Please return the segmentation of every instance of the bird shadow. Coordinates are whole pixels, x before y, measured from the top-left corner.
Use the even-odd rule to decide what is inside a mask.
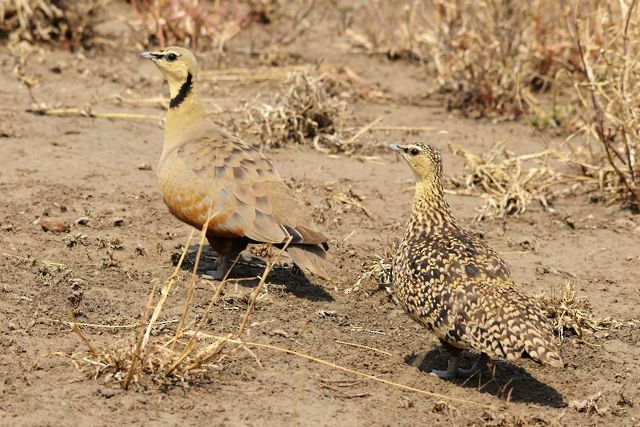
[[[532,403],[555,408],[567,407],[559,392],[552,387],[539,381],[523,368],[500,360],[492,359],[481,374],[468,378],[458,378],[451,380],[447,380],[466,388],[473,388],[511,402],[522,403]],[[446,369],[449,354],[441,347],[436,347],[424,353],[405,356],[405,363],[417,367],[420,371],[428,373],[435,369]],[[460,366],[469,369],[473,364],[478,355],[464,351],[462,356]]]
[[[322,287],[310,281],[301,269],[294,267],[275,265],[270,272],[268,278],[268,283],[272,285],[280,285],[293,295],[313,301],[334,301],[333,297]],[[263,259],[252,256],[248,261],[245,251],[230,273],[228,279],[236,280],[238,284],[247,287],[256,287],[260,281],[259,276],[264,272],[265,264]],[[197,271],[198,276],[205,276],[207,271],[214,270],[213,263],[219,256],[207,244],[203,248]],[[194,267],[199,245],[195,244],[190,246],[181,267],[183,271],[192,272]]]

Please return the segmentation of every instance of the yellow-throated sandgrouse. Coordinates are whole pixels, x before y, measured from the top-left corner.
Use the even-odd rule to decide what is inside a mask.
[[[514,362],[525,354],[536,361],[562,368],[563,363],[555,347],[552,329],[535,299],[516,290],[508,269],[497,253],[457,224],[443,196],[442,165],[440,154],[434,147],[424,144],[402,146],[393,144],[389,147],[398,152],[411,168],[417,181],[414,201],[410,220],[392,267],[392,281],[395,297],[412,319],[432,331],[449,352],[449,362],[447,371],[432,371],[434,375],[444,378],[455,377],[458,373],[473,374],[478,373],[490,357],[498,356]],[[482,353],[470,371],[458,370],[459,357],[463,349],[470,349]]]
[[[291,239],[287,250],[297,265],[323,276],[318,258],[324,258],[328,239],[317,230],[305,207],[284,183],[269,160],[253,147],[225,133],[208,119],[197,87],[197,65],[195,57],[189,50],[178,47],[168,47],[154,52],[145,52],[140,55],[154,62],[168,82],[171,100],[166,120],[163,148],[157,172],[163,200],[173,215],[180,220],[201,230],[209,219],[206,235],[211,246],[221,255],[214,278],[219,279],[224,277],[232,260],[251,243],[271,243],[280,247]]]

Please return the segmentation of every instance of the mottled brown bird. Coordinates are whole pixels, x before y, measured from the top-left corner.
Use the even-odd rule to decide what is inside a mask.
[[[157,51],[141,53],[142,57],[152,60],[164,75],[169,85],[171,99],[166,121],[163,148],[157,172],[163,200],[175,218],[201,230],[208,221],[206,236],[211,246],[221,255],[214,278],[219,279],[225,276],[231,261],[251,243],[270,243],[280,247],[290,240],[287,250],[297,265],[323,277],[321,261],[328,247],[326,237],[317,230],[305,207],[284,183],[269,160],[253,147],[224,132],[208,119],[197,87],[197,65],[195,57],[189,50],[178,47],[168,47]]]
[[[393,144],[389,147],[398,152],[411,168],[417,181],[411,217],[397,254],[393,260],[392,280],[395,297],[412,319],[432,331],[450,353],[447,371],[431,371],[435,375],[446,379],[460,374],[472,375],[480,372],[490,357],[498,356],[514,362],[526,354],[535,361],[563,368],[563,363],[556,349],[551,326],[534,298],[516,290],[508,269],[499,255],[472,234],[459,226],[453,217],[443,195],[441,155],[434,147],[424,144],[402,146]],[[482,353],[470,371],[458,369],[459,358],[464,348]]]

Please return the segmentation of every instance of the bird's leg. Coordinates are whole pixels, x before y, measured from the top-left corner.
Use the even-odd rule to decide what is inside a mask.
[[[447,379],[456,378],[459,372],[459,364],[460,356],[456,356],[450,355],[449,357],[447,370],[431,370],[430,375],[438,377],[442,379]]]
[[[209,242],[211,245],[220,255],[217,261],[217,266],[215,271],[207,271],[206,274],[216,280],[222,280],[226,276],[231,264],[247,246],[247,242],[236,240],[227,240],[221,241],[220,239],[208,238]]]
[[[215,280],[222,280],[228,272],[233,254],[230,252],[220,255],[217,261],[217,266],[216,270],[212,271],[207,271],[206,274],[211,277]],[[237,254],[234,255],[237,256]]]
[[[471,369],[464,369],[458,368],[458,375],[461,376],[470,378],[478,374],[485,368],[487,364],[490,359],[489,356],[484,353],[481,353],[474,363]]]
[[[447,370],[431,370],[430,375],[436,376],[442,379],[447,379],[454,378],[458,375],[459,371],[459,363],[462,350],[451,345],[445,341],[441,340],[442,345],[447,351],[449,353],[448,366]]]

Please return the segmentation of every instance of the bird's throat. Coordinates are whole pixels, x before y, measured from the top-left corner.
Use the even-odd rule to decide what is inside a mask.
[[[440,223],[447,220],[453,221],[448,205],[444,199],[443,187],[441,181],[432,182],[425,180],[418,181],[412,209],[412,221],[425,224],[430,223]]]
[[[181,83],[174,83],[170,82],[170,91],[171,99],[166,121],[165,130],[165,150],[189,138],[192,132],[196,132],[207,122],[206,117],[206,113],[194,80],[189,73],[187,79]]]
[[[177,91],[172,87],[170,88],[171,92],[170,108],[178,108],[185,100],[193,89],[193,77],[191,73],[188,73],[186,79],[179,87]]]

